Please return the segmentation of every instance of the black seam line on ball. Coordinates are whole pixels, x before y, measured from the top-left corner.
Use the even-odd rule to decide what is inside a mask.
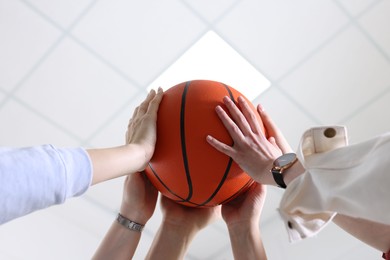
[[[231,90],[230,91],[230,87],[225,84],[222,83],[226,89],[231,99],[234,103],[235,104],[237,105],[236,100],[235,102],[234,96]],[[234,143],[233,141],[231,146],[235,145],[234,144]]]
[[[199,205],[200,206],[202,206],[206,204],[212,200],[219,191],[220,190],[228,175],[230,171],[231,166],[233,161],[229,156],[229,160],[225,171],[223,177],[218,185],[216,189],[210,197],[204,202]],[[232,101],[235,102],[233,94],[229,87],[225,84],[222,83],[222,84],[226,89]]]
[[[234,99],[234,97],[229,87],[230,86],[228,86],[225,84],[223,84],[224,86],[227,90],[231,99],[234,103],[236,103]]]
[[[231,196],[220,203],[221,204],[223,204],[229,201],[234,197],[238,195],[236,194],[240,194],[243,190],[244,189],[251,185],[254,182],[253,179],[249,179],[248,182],[235,193]]]
[[[203,206],[212,200],[219,191],[224,183],[230,171],[231,167],[233,161],[232,158],[229,158],[228,164],[224,173],[223,177],[215,190],[211,196],[204,202],[199,205],[199,206]]]
[[[193,195],[193,191],[192,182],[189,169],[189,165],[187,155],[186,145],[185,130],[185,116],[186,98],[189,86],[191,82],[192,81],[187,81],[186,84],[182,94],[181,110],[180,117],[180,124],[181,144],[183,161],[188,185],[188,195],[185,201],[189,201]]]
[[[151,162],[150,164],[149,162],[149,167],[155,176],[158,180],[164,187],[165,189],[173,195],[179,198],[180,200],[177,200],[179,202],[181,200],[182,201],[186,200],[185,199],[178,195],[170,189],[169,188],[160,178],[152,166]]]

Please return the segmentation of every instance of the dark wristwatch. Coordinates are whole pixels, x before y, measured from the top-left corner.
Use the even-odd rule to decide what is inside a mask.
[[[286,153],[279,157],[274,161],[273,166],[271,170],[271,172],[275,181],[278,186],[285,189],[287,187],[284,181],[283,174],[282,174],[285,170],[289,168],[297,161],[297,157],[295,153]]]

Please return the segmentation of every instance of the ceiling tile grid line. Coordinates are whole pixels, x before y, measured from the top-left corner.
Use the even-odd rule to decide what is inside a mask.
[[[8,92],[8,94],[6,98],[0,103],[0,110],[5,105],[18,89],[20,89],[22,86],[34,73],[45,61],[53,52],[60,44],[65,37],[63,36],[65,35],[61,35],[38,60],[30,69],[27,73],[27,74],[22,77],[19,81],[12,89],[12,91]]]
[[[331,35],[316,48],[314,49],[305,56],[300,60],[285,73],[274,81],[275,82],[275,86],[277,86],[286,78],[287,78],[296,71],[303,65],[319,52],[326,47],[335,40],[341,35],[349,28],[353,25],[349,22],[343,26],[337,31],[333,34]]]
[[[363,103],[388,87],[390,80],[389,76],[390,68],[388,63],[384,58],[355,27],[350,27],[350,29],[342,35],[335,41],[316,55],[282,83],[280,87],[294,97],[296,101],[300,102],[304,108],[319,117],[322,123],[331,124],[338,122],[348,114],[351,113]]]
[[[311,113],[306,109],[302,106],[302,104],[293,97],[286,91],[283,91],[283,89],[281,89],[279,85],[272,85],[271,87],[278,91],[281,95],[286,97],[292,104],[294,104],[297,109],[318,125],[320,125],[322,124],[320,119],[316,117],[313,113]]]
[[[309,54],[299,61],[289,70],[279,78],[274,80],[276,86],[282,81],[290,75],[294,73],[299,67],[324,48],[344,32],[351,26],[360,27],[359,29],[363,31],[363,29],[356,22],[356,20],[363,16],[384,0],[377,0],[368,6],[358,14],[354,16],[349,13],[340,3],[339,0],[333,0],[334,4],[349,18],[349,22],[342,27],[332,35],[331,35],[320,45],[316,49],[312,50]],[[374,41],[375,40],[369,39],[374,44],[377,49],[378,47],[381,54],[386,54]],[[368,36],[367,32],[362,33],[367,37],[372,38]]]
[[[208,22],[198,11],[193,8],[187,3],[184,1],[189,9],[201,19],[204,23],[208,25],[210,31],[211,30],[212,30],[219,36],[228,44],[240,55],[251,65],[261,74],[267,78],[271,83],[271,86],[273,81],[271,76],[269,75],[264,71],[263,71],[254,64],[249,57],[242,53],[238,47],[230,41],[228,39],[215,25],[221,20],[239,4],[243,1],[241,0],[235,2],[217,18],[213,21],[213,23]]]
[[[353,24],[368,40],[377,50],[389,63],[390,65],[390,58],[386,51],[384,51],[382,47],[378,44],[368,32],[364,29],[362,27],[359,23],[356,18],[349,14],[349,12],[340,4],[338,0],[334,0],[338,7],[348,16],[350,20]],[[378,0],[368,7],[367,8],[366,10],[362,12],[363,13],[357,17],[361,17],[381,2],[384,0]]]
[[[237,5],[241,0],[240,1],[236,1],[228,8],[221,14],[217,17],[213,23],[208,22],[200,13],[191,6],[184,0],[181,0],[181,3],[190,11],[196,15],[203,23],[207,25],[207,27],[189,44],[188,44],[187,48],[183,48],[183,51],[179,53],[170,60],[168,62],[163,68],[162,70],[157,72],[145,86],[149,86],[157,77],[162,74],[184,54],[186,53],[188,49],[201,39],[208,31],[212,30],[216,32],[221,38],[223,38],[222,36],[218,34],[214,27],[214,25],[217,21],[221,19]],[[151,86],[154,87],[158,87],[156,86]]]
[[[8,99],[14,101],[23,107],[30,112],[41,118],[48,123],[57,129],[64,133],[72,139],[78,142],[78,143],[82,143],[85,141],[84,140],[80,138],[77,134],[72,132],[63,125],[59,124],[48,117],[41,112],[17,97],[11,94],[9,94]]]
[[[266,72],[254,64],[253,59],[250,58],[241,51],[240,48],[231,41],[221,32],[217,29],[215,29],[216,34],[218,35],[228,44],[240,55],[252,66],[261,74],[268,80],[269,80],[271,85],[275,84],[274,83],[274,79]]]
[[[326,39],[318,46],[307,54],[307,55],[303,57],[291,67],[288,71],[278,78],[274,78],[262,69],[255,65],[255,63],[252,58],[249,57],[242,52],[239,47],[232,42],[227,39],[218,29],[215,29],[218,35],[219,35],[243,57],[263,75],[271,82],[271,87],[279,88],[279,85],[281,81],[293,73],[314,56],[322,49],[324,48],[335,39],[344,32],[352,25],[349,21],[348,23],[344,25]],[[305,112],[310,118],[319,123],[320,121],[312,115],[306,112]],[[293,101],[302,111],[304,110],[297,101],[293,100]],[[292,97],[286,93],[281,89],[278,89],[286,96],[290,99]],[[259,97],[255,98],[256,99]]]
[[[96,59],[102,63],[132,84],[137,84],[135,81],[128,77],[128,76],[102,57],[91,48],[69,33],[78,23],[93,7],[97,1],[92,1],[71,24],[69,27],[65,28],[58,24],[28,1],[26,0],[20,0],[28,7],[47,22],[55,27],[63,33],[38,61],[33,67],[12,90],[11,92],[8,92],[6,97],[0,104],[0,108],[8,102],[10,97],[40,117],[44,119],[55,127],[66,133],[71,137],[79,142],[82,146],[90,146],[90,140],[105,128],[112,120],[116,118],[117,112],[129,106],[128,105],[134,98],[130,98],[130,100],[125,102],[112,116],[102,123],[101,127],[97,128],[91,136],[83,140],[74,133],[70,132],[64,127],[50,119],[42,113],[13,96],[18,89],[22,86],[47,59],[57,48],[63,41],[67,37],[73,40],[90,53],[94,55]],[[145,95],[145,90],[139,86],[139,92],[141,95]]]
[[[166,2],[150,1],[143,2],[136,5],[127,1],[122,1],[118,0],[113,3],[110,1],[101,1],[90,15],[73,31],[72,35],[90,46],[94,51],[119,68],[144,87],[148,83],[157,76],[157,72],[164,70],[172,64],[166,60],[170,60],[194,41],[204,29],[205,25],[193,14],[188,9],[181,1],[175,0],[170,0]],[[164,6],[172,10],[169,15],[163,15],[167,12],[159,12]],[[105,19],[103,23],[99,22],[101,18]],[[114,19],[110,16],[117,15]],[[156,31],[156,27],[161,29]]]
[[[63,41],[67,36],[72,29],[88,12],[93,6],[96,1],[92,2],[81,13],[66,29],[62,28],[53,21],[47,16],[41,12],[36,8],[29,2],[24,0],[20,0],[23,4],[45,21],[52,26],[60,30],[62,34],[60,35],[29,70],[17,83],[7,95],[0,103],[0,109],[11,100],[14,100],[26,108],[31,112],[42,118],[49,123],[72,138],[76,140],[81,141],[79,137],[75,134],[67,130],[64,126],[60,125],[49,118],[29,105],[17,98],[15,94],[24,84],[45,62],[53,53]]]
[[[28,79],[46,60],[56,49],[60,44],[66,37],[69,32],[93,6],[93,5],[88,6],[74,21],[68,28],[64,29],[60,27],[53,21],[47,16],[41,12],[30,3],[25,0],[19,0],[31,10],[52,26],[60,30],[62,33],[60,36],[48,49],[38,60],[32,67],[13,88],[11,94],[15,93]],[[2,105],[4,104],[0,104],[0,109]]]
[[[335,124],[344,124],[352,118],[358,115],[363,111],[367,109],[366,108],[375,103],[386,95],[390,93],[390,85],[382,91],[376,94],[375,96],[368,100],[365,101],[367,102],[360,104],[362,105],[354,110],[354,111],[347,115],[338,122]]]
[[[222,14],[221,14],[216,18],[215,18],[213,22],[209,22],[199,11],[194,9],[187,1],[182,0],[182,3],[193,13],[201,20],[206,24],[208,25],[208,26],[211,30],[215,30],[215,26],[214,25],[216,24],[222,19],[238,5],[243,0],[233,2],[227,9],[226,8]]]
[[[33,113],[44,120],[51,125],[67,135],[71,138],[78,142],[80,146],[87,147],[91,147],[91,140],[102,131],[118,116],[119,112],[125,110],[129,110],[129,117],[132,113],[128,107],[131,107],[132,102],[135,96],[140,96],[140,99],[144,99],[146,93],[144,89],[138,91],[135,95],[130,98],[119,107],[112,115],[112,116],[103,121],[100,126],[96,128],[96,129],[88,138],[84,139],[75,133],[71,131],[65,126],[59,123],[54,121],[43,113],[32,106],[11,93],[4,90],[0,88],[0,91],[5,94],[8,99],[16,102],[26,109],[30,112]],[[124,122],[123,125],[126,126],[128,122]],[[7,100],[3,100],[4,104],[8,101]]]
[[[40,12],[41,14],[39,17],[44,19],[50,26],[53,26],[59,30],[59,37],[53,38],[53,41],[45,47],[46,50],[43,55],[40,55],[36,61],[34,67],[30,65],[30,70],[26,73],[23,74],[25,79],[23,81],[23,76],[18,78],[19,79],[18,83],[19,87],[15,88],[18,85],[12,84],[14,88],[9,90],[5,87],[0,87],[0,111],[4,113],[6,119],[14,117],[19,115],[18,110],[12,111],[11,106],[9,106],[9,103],[15,104],[19,105],[16,107],[22,107],[31,114],[37,115],[41,119],[58,129],[61,132],[65,134],[63,137],[68,136],[79,143],[84,146],[89,146],[101,143],[102,140],[105,140],[103,135],[109,136],[114,134],[117,135],[115,128],[122,128],[121,123],[118,121],[123,121],[123,134],[125,131],[125,127],[127,126],[127,122],[125,116],[128,112],[129,117],[132,113],[131,107],[135,106],[138,101],[143,99],[146,93],[145,91],[146,85],[150,84],[156,77],[152,75],[160,75],[156,71],[162,72],[179,58],[184,52],[201,38],[203,34],[210,30],[213,30],[239,53],[251,64],[259,71],[269,79],[271,79],[270,75],[272,75],[273,71],[267,71],[266,75],[262,70],[267,69],[267,65],[263,67],[255,64],[260,64],[253,61],[258,53],[254,47],[252,52],[248,52],[245,48],[239,48],[243,46],[235,42],[234,35],[231,33],[235,30],[229,30],[225,31],[219,27],[218,27],[217,23],[221,22],[226,17],[232,12],[238,8],[243,3],[249,1],[236,1],[234,2],[230,1],[229,4],[225,4],[224,8],[220,8],[224,10],[219,12],[216,8],[214,12],[208,12],[208,14],[212,13],[213,14],[218,14],[214,18],[210,15],[206,18],[207,14],[203,15],[201,9],[209,7],[206,0],[205,3],[202,7],[202,4],[198,3],[194,6],[191,2],[187,1],[181,0],[183,5],[196,17],[206,26],[204,27],[199,26],[198,28],[201,28],[201,30],[196,31],[190,35],[190,39],[180,46],[179,51],[173,52],[172,50],[172,55],[165,55],[164,59],[161,59],[160,63],[158,63],[163,65],[157,68],[159,69],[151,72],[153,73],[146,74],[145,79],[142,84],[140,80],[143,77],[135,77],[129,73],[123,65],[118,65],[115,60],[111,59],[112,57],[105,52],[102,52],[99,48],[94,45],[96,43],[86,40],[85,39],[83,34],[86,31],[81,31],[81,34],[76,34],[80,31],[72,32],[72,24],[75,27],[79,25],[79,22],[84,21],[83,19],[89,19],[90,11],[95,11],[96,4],[99,3],[99,4],[105,0],[97,1],[98,0],[89,1],[87,8],[82,8],[84,12],[78,13],[78,17],[79,21],[77,21],[77,18],[75,19],[72,18],[73,22],[69,23],[71,26],[61,25],[62,23],[58,22],[54,14],[58,14],[59,9],[52,13],[47,11],[51,9],[46,7],[41,9],[42,5],[38,0],[36,4],[33,0],[21,0],[20,2],[27,7],[30,5],[29,9],[33,10],[35,14]],[[348,83],[354,82],[356,81],[340,80],[335,80],[337,86],[336,87],[329,84],[328,85],[324,84],[315,84],[321,82],[313,80],[312,82],[308,81],[309,76],[307,73],[322,71],[325,68],[323,75],[319,76],[329,77],[333,77],[335,78],[341,75],[336,73],[334,73],[338,71],[329,67],[336,65],[340,56],[350,62],[339,62],[343,65],[336,66],[339,71],[345,68],[347,72],[351,73],[349,77],[356,77],[358,82],[360,78],[367,79],[361,75],[361,77],[357,74],[354,75],[353,72],[357,72],[364,73],[363,69],[367,69],[372,65],[376,68],[382,68],[379,66],[385,66],[388,62],[390,65],[389,52],[386,53],[386,44],[384,49],[382,44],[381,46],[379,43],[384,43],[377,40],[379,39],[372,34],[371,27],[367,28],[363,26],[360,22],[360,18],[365,17],[366,14],[370,12],[373,8],[377,6],[378,4],[383,2],[383,0],[377,1],[369,1],[371,0],[364,1],[360,1],[364,4],[355,4],[365,8],[360,8],[360,11],[353,14],[351,12],[348,8],[342,5],[341,0],[329,0],[326,5],[326,7],[333,4],[338,8],[331,9],[333,12],[340,16],[336,9],[342,10],[342,12],[347,18],[346,22],[342,19],[337,19],[338,23],[334,23],[339,27],[332,27],[333,31],[331,33],[328,29],[328,34],[323,34],[327,37],[318,38],[322,40],[315,41],[315,45],[308,45],[310,49],[310,52],[303,52],[302,51],[303,55],[296,55],[294,61],[289,64],[289,70],[284,70],[277,76],[272,77],[272,83],[271,87],[258,97],[255,100],[261,99],[261,97],[271,93],[274,95],[269,95],[271,100],[266,101],[271,103],[278,103],[273,107],[281,106],[280,110],[276,109],[271,112],[275,114],[277,120],[278,119],[283,120],[283,109],[292,108],[299,113],[297,113],[296,117],[289,118],[288,122],[296,120],[298,124],[308,124],[312,121],[318,124],[323,123],[324,116],[319,113],[315,113],[309,108],[313,108],[312,107],[301,104],[300,100],[305,100],[298,97],[301,95],[305,95],[307,91],[303,88],[307,87],[311,87],[316,88],[316,86],[321,88],[323,87],[327,88],[328,86],[331,91],[337,90],[337,87],[343,88],[343,84],[348,85]],[[45,73],[55,72],[54,69],[48,69],[49,65],[44,63],[53,62],[51,64],[62,64],[57,61],[61,61],[62,55],[55,55],[56,57],[54,59],[57,63],[54,63],[52,57],[53,52],[59,52],[62,50],[69,50],[60,47],[58,51],[58,47],[65,43],[63,42],[71,42],[76,44],[80,49],[86,52],[91,56],[93,60],[95,60],[100,64],[105,68],[105,71],[110,71],[122,79],[130,85],[133,85],[134,89],[133,87],[130,98],[127,94],[124,98],[118,100],[118,96],[119,95],[115,96],[115,91],[112,96],[114,100],[113,103],[109,103],[109,106],[114,106],[113,109],[109,110],[102,120],[98,121],[96,125],[92,127],[89,124],[89,128],[92,128],[90,132],[84,136],[75,134],[77,130],[70,128],[68,129],[66,124],[61,125],[61,121],[59,122],[52,119],[54,118],[49,116],[54,113],[49,113],[45,114],[46,110],[44,109],[50,109],[50,104],[48,101],[49,106],[39,106],[35,107],[35,106],[31,104],[35,104],[39,101],[33,102],[29,99],[42,99],[41,101],[47,97],[39,95],[35,96],[32,92],[37,89],[40,90],[45,90],[45,88],[34,87],[33,90],[21,93],[25,95],[19,96],[19,89],[23,90],[26,88],[22,88],[25,86],[29,88],[37,84],[45,84],[45,81],[40,80],[45,76]],[[346,113],[339,117],[335,122],[344,123],[344,122],[349,123],[348,120],[357,120],[356,118],[360,115],[372,113],[372,110],[378,109],[377,104],[379,103],[385,108],[386,99],[390,98],[390,87],[388,79],[384,74],[388,71],[386,67],[379,73],[371,73],[372,77],[378,76],[382,79],[371,83],[378,86],[380,85],[382,87],[376,87],[369,90],[365,90],[364,94],[363,94],[356,98],[357,104],[351,109],[346,111]],[[214,232],[210,238],[216,237],[218,239],[212,239],[211,243],[208,241],[207,243],[195,242],[195,249],[190,249],[189,253],[186,257],[187,260],[205,259],[204,257],[207,255],[207,259],[220,259],[218,260],[227,259],[233,259],[230,250],[230,246],[226,238],[226,233],[223,225],[219,226],[211,226]],[[79,200],[86,201],[87,208],[83,208],[83,211],[93,212],[92,209],[94,206],[105,212],[109,213],[109,218],[115,215],[114,209],[114,205],[119,203],[119,201],[116,197],[112,199],[99,200],[106,195],[103,192],[101,197],[97,196],[95,192],[95,194],[87,194]],[[349,46],[346,44],[341,46],[344,48],[335,48],[328,52],[328,51],[323,52],[323,48],[324,50],[342,35],[347,35],[346,37],[349,41],[344,40],[341,44],[347,43],[349,44],[358,42],[357,46],[368,54],[360,56],[357,58],[353,58],[350,56],[359,52],[349,52],[345,46]],[[154,234],[154,230],[157,225],[153,225],[153,223],[149,223],[152,224],[145,230],[145,234],[144,238],[146,239],[139,248],[143,254],[147,248],[148,244],[153,238]],[[72,218],[66,219],[68,218],[64,216],[62,221],[66,222],[70,222],[76,229],[79,224],[79,229],[81,230],[85,229],[86,230],[90,229],[95,230],[96,227],[96,234],[100,234],[100,231],[103,235],[103,232],[106,227],[98,227],[93,225],[85,226],[82,225],[76,221],[72,222]],[[99,101],[105,99],[103,98],[99,100],[99,93],[96,93],[93,99],[89,97],[91,90],[98,89],[96,85],[90,84],[88,85],[93,85],[94,89],[86,87],[82,88],[83,84],[79,84],[80,89],[85,89],[84,93],[86,102],[87,103],[91,102],[91,105],[101,102]],[[294,247],[292,246],[286,249],[286,255],[291,251],[293,256],[308,256],[312,255],[311,248],[306,248],[308,252],[304,251],[305,247],[302,247],[303,249],[300,254],[295,251]],[[353,256],[359,256],[359,254],[354,253],[354,248],[346,247],[346,250],[352,254],[344,255],[344,251],[340,251],[340,256],[345,256],[346,258],[353,259]],[[243,8],[239,11],[240,15],[246,15],[248,14],[256,18],[256,12],[254,12],[250,9],[246,8],[247,9]],[[376,63],[376,60],[372,60],[368,58],[371,55],[377,55],[383,57],[386,61]],[[119,185],[114,187],[114,185],[109,188],[106,188],[107,191],[116,193],[117,196],[121,191]],[[367,65],[355,68],[353,62],[359,61],[368,60]],[[327,102],[332,106],[331,102],[335,100],[336,103],[341,101],[336,97],[338,96],[333,96],[334,99],[330,99],[333,97],[329,94],[328,100],[324,99],[324,103]],[[157,33],[158,25],[154,25],[151,27],[149,23],[146,28],[150,29],[151,34]],[[271,246],[269,250],[269,256],[273,256],[278,255],[273,251],[277,250],[277,246],[273,247]],[[264,239],[268,241],[272,236],[272,232],[267,232],[267,229],[262,228],[262,230],[266,230]],[[338,250],[337,248],[334,252],[329,252],[329,256],[334,255],[328,258],[340,259],[336,257]],[[68,246],[64,247],[64,251],[70,248],[75,248],[74,241],[71,241]],[[284,39],[291,35],[288,34],[288,32],[283,31],[278,33],[281,34],[285,33],[287,35],[278,37],[278,39]],[[322,18],[312,22],[317,26],[322,22],[327,20]],[[131,7],[131,5],[123,4],[126,1],[117,1],[122,4],[115,7],[118,9],[122,6]],[[289,132],[289,135],[298,131],[293,124]],[[352,40],[362,40],[366,39],[371,44],[361,44],[357,41]],[[351,34],[349,30],[351,27],[355,28],[359,35],[355,34]],[[117,89],[117,94],[127,90],[125,86]],[[286,102],[286,106],[280,105],[280,102],[274,102],[281,99],[277,99],[280,98]],[[328,59],[322,59],[317,57],[317,55],[322,57],[325,55],[329,55],[332,57]],[[35,242],[39,248],[39,241],[43,241],[44,243],[45,239],[51,239],[49,238],[45,238],[41,237],[40,240]],[[262,223],[266,226],[272,226],[273,222],[272,223],[272,219],[269,219],[269,223]],[[80,78],[73,81],[72,83],[80,81],[82,83],[84,79],[81,75]],[[300,15],[302,7],[293,9]],[[59,85],[53,88],[60,88],[59,90],[67,86],[63,84]],[[172,6],[179,8],[180,12],[181,11],[186,8],[181,8],[177,3]],[[256,40],[256,35],[252,35],[249,31],[250,37],[247,38]],[[308,93],[312,93],[314,95],[321,92],[318,89]],[[73,60],[76,61],[80,60],[82,65],[90,63],[82,63],[85,61],[81,58]],[[107,47],[111,47],[115,48],[115,44],[110,42]],[[94,239],[99,240],[103,237],[98,236],[100,235],[95,235]],[[113,138],[108,137],[110,138],[106,138],[108,143],[110,142],[112,143]],[[71,70],[71,72],[65,75],[73,75],[76,70]],[[56,84],[56,80],[49,80],[48,83]],[[339,109],[343,109],[343,105],[335,104]],[[298,19],[300,18],[296,15],[294,15],[289,18]],[[320,256],[321,259],[326,259],[327,254],[322,255],[324,256]],[[268,7],[266,3],[259,5],[261,7]],[[35,75],[39,72],[41,77],[37,79]],[[368,125],[366,132],[370,133],[371,130]],[[2,103],[3,98],[7,98],[7,102]],[[304,1],[297,4],[305,4],[309,3]],[[354,88],[344,88],[345,89],[354,91]],[[325,61],[323,65],[319,65],[320,61]],[[375,125],[376,119],[372,119],[372,123]],[[43,65],[45,70],[38,70]],[[169,15],[170,9],[164,11]],[[315,67],[312,71],[310,68],[313,64]],[[296,86],[302,85],[303,82],[304,87],[300,88]],[[22,224],[28,225],[30,222],[27,221]],[[219,236],[222,238],[223,235],[224,240],[218,240]],[[294,87],[298,90],[297,93],[294,93]],[[96,81],[86,81],[86,84],[90,82],[94,83]],[[83,105],[80,101],[76,106]],[[81,54],[82,57],[83,55],[82,51],[75,54]],[[2,255],[8,255],[6,250]],[[306,259],[304,258],[298,257],[293,259]],[[108,5],[113,5],[114,1],[110,4],[107,0]],[[141,7],[144,8],[146,4],[141,4]],[[370,47],[372,44],[374,50],[373,52]],[[327,241],[328,242],[332,239],[331,235]],[[319,6],[323,7],[323,0]],[[339,55],[346,52],[346,56]],[[14,113],[9,116],[5,113],[10,113]],[[58,40],[57,46],[53,45]],[[143,61],[135,59],[135,62]],[[363,81],[365,85],[367,85],[367,81]],[[73,106],[71,102],[69,102],[69,106]],[[89,246],[87,250],[93,250]],[[293,90],[289,91],[290,85]],[[61,68],[56,66],[55,69],[60,69]],[[355,85],[361,87],[363,84]],[[369,106],[371,110],[365,109]],[[267,217],[268,211],[264,213]],[[204,237],[206,236],[202,236],[201,239],[205,240]],[[0,256],[2,253],[2,249],[0,249]],[[274,259],[283,259],[276,257],[276,258],[272,257]],[[102,23],[106,22],[103,18]],[[260,20],[253,19],[255,22]],[[276,215],[273,211],[272,216]],[[76,7],[79,7],[83,4],[80,4]],[[373,25],[376,25],[376,19]],[[112,27],[115,23],[109,25]],[[334,45],[338,46],[339,42]],[[296,83],[291,85],[292,86],[288,83]],[[113,92],[114,88],[109,91]],[[371,95],[364,96],[366,94],[371,94]],[[306,116],[309,120],[304,119]],[[111,10],[111,11],[115,11],[115,8]],[[274,15],[278,15],[277,11]],[[86,29],[88,30],[89,28],[87,25]],[[56,76],[56,74],[53,75],[52,78]],[[365,249],[361,249],[362,253]],[[352,0],[350,5],[353,5]],[[151,47],[146,46],[146,49]],[[126,86],[124,82],[119,82],[122,83]],[[88,204],[91,204],[89,209]],[[297,30],[298,33],[302,31]],[[50,53],[50,48],[54,48],[52,49]],[[282,51],[286,49],[281,48]],[[65,67],[68,63],[67,63],[63,66]],[[113,87],[113,86],[109,84],[107,85]],[[67,94],[69,92],[63,91]],[[333,112],[331,109],[329,113]],[[74,213],[76,212],[70,212],[70,214]],[[98,7],[102,10],[101,6]],[[171,4],[174,1],[170,1]],[[313,15],[309,16],[313,18]],[[46,15],[46,18],[42,17]],[[384,25],[383,21],[381,25]],[[171,32],[175,32],[173,29]],[[362,36],[359,36],[361,32]],[[151,45],[153,49],[154,45]],[[377,50],[378,54],[375,54]],[[352,69],[348,67],[350,65]],[[294,74],[300,74],[297,76]],[[30,80],[31,77],[34,80]],[[111,84],[117,84],[116,82]],[[356,89],[359,91],[362,89]],[[106,187],[103,184],[102,187]],[[106,203],[112,203],[111,205]],[[135,259],[141,259],[140,257]],[[205,251],[203,252],[198,252],[199,251]],[[102,14],[101,12],[97,14]],[[275,21],[271,19],[270,21]],[[103,49],[106,51],[108,49]],[[272,72],[271,74],[267,72]],[[51,76],[50,74],[46,76]],[[292,81],[290,76],[292,76]],[[96,77],[99,79],[101,77]],[[306,84],[305,82],[310,82]],[[39,255],[34,255],[37,257]],[[302,25],[302,22],[299,24]],[[236,31],[235,33],[240,32]],[[348,77],[346,74],[345,77]],[[366,87],[369,89],[369,86]],[[35,11],[32,9],[36,9]],[[82,14],[86,12],[86,14]],[[111,29],[115,30],[115,28]],[[139,28],[135,28],[136,30]],[[254,32],[252,29],[252,33]],[[290,43],[286,43],[287,45]],[[72,65],[72,63],[68,64]],[[96,67],[92,67],[93,69]],[[31,68],[35,68],[34,70]],[[327,67],[329,70],[327,71]],[[344,77],[344,75],[340,76]],[[72,120],[69,122],[73,122]],[[77,216],[77,212],[75,215]],[[336,233],[332,233],[333,235]],[[363,246],[360,248],[364,248]],[[285,81],[283,80],[288,79]],[[383,98],[381,97],[386,96]],[[356,126],[359,127],[360,125]],[[103,10],[104,13],[104,7]],[[112,14],[115,15],[115,13]],[[317,28],[323,28],[319,27]],[[104,33],[101,34],[104,35]],[[325,66],[328,65],[328,67]],[[53,94],[56,95],[56,93]],[[343,104],[348,105],[349,104]],[[22,111],[22,109],[19,110]],[[62,110],[59,111],[62,112]],[[41,222],[44,223],[44,221]],[[88,243],[88,241],[85,242]],[[354,84],[349,84],[350,85]]]
[[[365,15],[383,0],[379,0],[372,3],[365,9],[355,16],[350,15],[344,7],[340,4],[338,0],[334,0],[335,4],[349,17],[349,23],[344,26],[338,31],[332,35],[325,41],[308,55],[306,56],[293,67],[285,74],[275,81],[271,87],[278,88],[281,92],[284,95],[292,102],[305,114],[314,121],[320,125],[323,123],[319,119],[302,106],[299,101],[295,100],[295,98],[285,91],[280,88],[280,82],[292,74],[319,52],[323,49],[334,40],[349,28],[353,26],[359,29],[359,30],[364,36],[375,48],[379,53],[389,61],[389,57],[387,54],[372,38],[355,20]],[[388,92],[388,89],[387,89],[376,95],[376,96],[360,106],[356,111],[353,111],[338,122],[339,124],[343,123],[353,116],[357,114],[359,111],[364,110],[365,106],[372,103]]]
[[[146,97],[146,93],[145,89],[140,89],[136,94],[131,97],[112,113],[110,117],[106,118],[96,129],[87,139],[81,141],[80,145],[83,146],[91,146],[91,141],[99,134],[107,128],[110,124],[112,122],[119,116],[121,111],[129,111],[129,120],[132,115],[131,109],[129,108],[133,108],[132,106],[134,99],[138,96],[143,99]],[[124,130],[125,132],[125,125],[126,127],[128,122],[123,122]]]
[[[29,1],[31,0],[19,0],[27,6],[38,15],[53,26],[55,27],[66,35],[70,33],[75,26],[81,21],[96,4],[99,0],[91,0],[90,2],[81,12],[70,24],[70,25],[65,28],[55,21],[48,15],[35,6],[34,4]]]
[[[107,59],[106,58],[91,47],[89,46],[81,40],[74,36],[74,35],[70,34],[68,37],[89,53],[92,55],[100,62],[116,73],[131,84],[136,86],[137,88],[142,89],[142,86],[136,80],[132,78],[128,75],[122,70]]]
[[[385,0],[375,0],[370,3],[364,8],[357,13],[355,14],[351,13],[351,11],[347,10],[347,8],[340,2],[343,0],[333,0],[336,4],[340,6],[340,8],[344,9],[344,12],[348,13],[348,17],[349,16],[354,19],[358,19],[365,15],[365,14],[371,10],[380,3],[384,1]]]
[[[209,28],[206,28],[200,32],[194,39],[194,40],[189,43],[183,50],[179,52],[174,56],[166,62],[166,63],[161,70],[154,74],[148,82],[142,87],[149,87],[151,83],[152,83],[162,74],[173,64],[188,51],[188,49],[199,41],[209,30]],[[150,86],[155,89],[160,86]]]
[[[66,36],[71,39],[78,44],[88,52],[94,56],[98,60],[104,64],[109,68],[117,73],[126,80],[130,83],[140,88],[141,88],[138,82],[130,77],[124,72],[92,48],[72,34],[72,31],[78,24],[88,13],[88,12],[92,10],[99,0],[93,0],[81,13],[71,24],[68,28],[64,28],[59,24],[53,20],[47,15],[37,8],[30,2],[27,0],[19,0],[24,3],[36,13],[49,23],[55,27],[64,34],[61,38],[61,42]]]

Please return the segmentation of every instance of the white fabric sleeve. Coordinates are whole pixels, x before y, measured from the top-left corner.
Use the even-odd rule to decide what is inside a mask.
[[[4,223],[13,219],[43,208],[62,203],[68,198],[81,195],[88,189],[91,184],[92,178],[92,164],[86,151],[81,148],[60,149],[50,145],[44,145],[42,146],[19,148],[0,148],[0,207],[1,211],[0,218],[0,224]]]
[[[279,211],[286,224],[291,242],[315,235],[328,224],[337,213],[355,217],[364,218],[369,220],[386,224],[390,224],[390,203],[386,203],[390,195],[389,187],[390,179],[389,171],[390,167],[390,133],[382,135],[362,143],[347,146],[346,137],[346,132],[339,128],[335,139],[325,140],[326,145],[315,143],[316,138],[312,128],[303,135],[297,155],[307,171],[290,183],[282,198]],[[326,147],[326,150],[316,149],[317,146]]]

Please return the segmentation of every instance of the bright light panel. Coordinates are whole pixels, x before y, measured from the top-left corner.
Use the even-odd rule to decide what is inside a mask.
[[[270,86],[270,82],[219,36],[214,31],[209,31],[150,85],[149,89],[153,88],[156,89],[160,86],[165,90],[181,82],[198,79],[212,80],[224,83],[238,90],[250,100],[253,100]]]

